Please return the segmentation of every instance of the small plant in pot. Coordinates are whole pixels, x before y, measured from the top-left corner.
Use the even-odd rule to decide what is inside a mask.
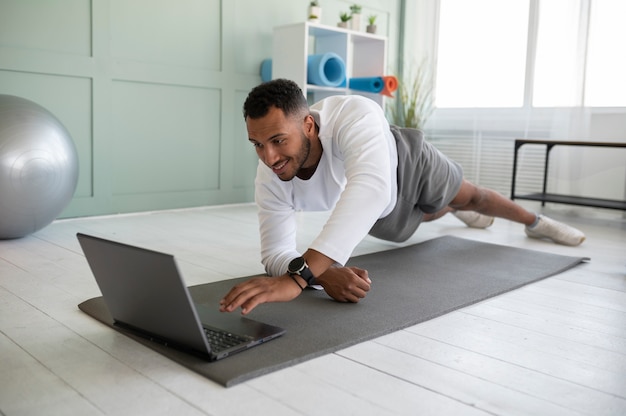
[[[377,15],[372,15],[368,16],[368,25],[366,28],[366,32],[370,33],[375,34],[377,29],[376,22]]]
[[[340,21],[337,25],[339,26],[337,27],[347,28],[348,26],[348,22],[352,17],[349,13],[345,12],[341,12],[339,16],[340,17]]]
[[[351,19],[350,21],[351,29],[356,31],[360,30],[360,20],[362,8],[362,6],[357,4],[353,4],[350,8],[351,14]]]
[[[321,17],[322,9],[318,1],[314,0],[310,2],[308,12],[308,20],[311,22],[317,23],[321,23]]]

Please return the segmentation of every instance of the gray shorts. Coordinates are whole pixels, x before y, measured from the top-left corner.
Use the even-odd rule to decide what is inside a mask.
[[[397,179],[398,183],[398,197],[396,205],[390,214],[378,220],[368,234],[388,241],[401,242],[411,237],[422,221],[424,213],[435,213],[449,205],[459,191],[463,180],[463,172],[461,166],[444,155],[431,144],[423,139],[423,134],[420,130],[401,128],[392,126],[391,130],[396,140],[398,155]]]

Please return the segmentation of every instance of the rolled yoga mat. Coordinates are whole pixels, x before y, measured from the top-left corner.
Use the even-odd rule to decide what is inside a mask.
[[[195,372],[227,387],[395,331],[405,328],[567,270],[588,259],[485,243],[449,236],[445,236],[414,245],[351,258],[348,264],[367,269],[372,280],[372,287],[366,298],[355,304],[335,302],[322,291],[306,290],[294,301],[259,305],[248,317],[286,328],[286,334],[274,340],[219,361],[210,362],[140,337],[114,325],[101,297],[90,299],[78,305],[82,311]],[[219,300],[234,285],[251,277],[233,279],[193,286],[189,290],[195,302],[217,308]]]
[[[262,61],[260,69],[260,73],[262,82],[267,82],[271,80],[272,78],[272,59],[266,59]]]
[[[345,63],[341,57],[334,53],[325,53],[327,54],[310,55],[307,59],[307,83],[321,86],[338,87],[344,83],[346,76]],[[260,74],[262,82],[266,82],[272,80],[272,69],[273,65],[272,60],[268,58],[262,61],[260,68]]]
[[[375,93],[379,93],[386,96],[392,97],[392,92],[396,91],[398,87],[398,79],[394,76],[383,76],[381,77],[364,77],[350,78],[349,83],[349,88],[354,90]]]
[[[386,96],[393,97],[392,93],[396,91],[398,87],[398,81],[396,77],[394,76],[383,76],[383,80],[384,84],[383,91],[382,89],[381,94]]]
[[[323,54],[309,55],[307,63],[307,81],[309,84],[313,84],[321,86],[337,87],[344,83],[346,76],[346,72],[345,63],[341,57],[334,53],[327,53]]]
[[[366,92],[375,93],[380,93],[383,89],[385,85],[382,77],[361,77],[359,78],[350,78],[349,83],[349,88],[355,90]]]

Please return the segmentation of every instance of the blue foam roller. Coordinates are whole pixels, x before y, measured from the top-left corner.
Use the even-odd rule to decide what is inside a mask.
[[[379,93],[383,90],[384,86],[384,81],[382,77],[363,77],[361,78],[351,78],[349,81],[349,88],[360,91],[375,93]]]
[[[346,77],[345,70],[345,63],[341,57],[334,53],[331,52],[323,54],[309,55],[307,63],[307,83],[323,86],[338,87],[344,82]]]
[[[272,78],[272,59],[267,59],[263,60],[261,64],[260,73],[262,82],[266,82],[271,80]]]

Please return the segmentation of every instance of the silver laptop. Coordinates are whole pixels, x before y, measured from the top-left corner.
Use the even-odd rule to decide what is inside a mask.
[[[277,337],[285,333],[284,329],[249,319],[236,314],[222,313],[216,308],[194,303],[178,269],[173,256],[84,234],[78,232],[77,237],[103,296],[103,300],[116,324],[159,343],[200,355],[211,361],[221,359]]]

